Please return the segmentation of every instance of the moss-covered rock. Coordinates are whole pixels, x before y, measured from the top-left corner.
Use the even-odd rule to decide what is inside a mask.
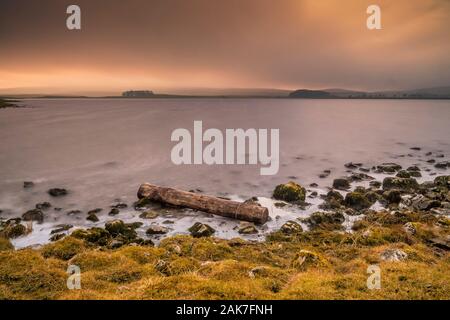
[[[353,209],[358,211],[370,208],[373,203],[368,198],[365,194],[358,192],[349,192],[348,194],[347,192],[344,202],[345,206],[346,206]]]
[[[399,190],[403,192],[412,192],[416,191],[419,187],[419,185],[415,178],[410,178],[388,177],[386,177],[383,181],[383,190],[390,190],[395,189]]]
[[[346,177],[342,177],[333,180],[333,188],[340,190],[346,190],[350,189],[350,182],[348,178]]]
[[[308,224],[311,229],[317,229],[317,228],[329,230],[338,229],[342,229],[342,224],[345,220],[345,216],[340,212],[314,212],[307,218],[301,220]]]
[[[37,221],[38,223],[42,223],[44,219],[44,215],[41,209],[33,209],[26,212],[22,215],[22,219],[26,221]]]
[[[86,248],[83,241],[70,236],[63,239],[47,245],[43,247],[42,252],[43,256],[47,258],[52,257],[63,260],[69,260],[77,254],[85,250]]]
[[[208,237],[215,233],[215,229],[206,224],[200,223],[201,222],[197,222],[192,226],[188,229],[188,230],[194,238],[195,237]]]
[[[303,232],[303,227],[302,229],[301,225],[294,221],[288,221],[282,225],[280,229],[280,231],[286,234],[294,234]]]
[[[306,194],[306,189],[304,188],[300,185],[292,181],[290,181],[289,183],[277,185],[273,193],[273,198],[275,199],[284,201],[289,202],[295,202],[299,201],[302,202],[305,200]]]

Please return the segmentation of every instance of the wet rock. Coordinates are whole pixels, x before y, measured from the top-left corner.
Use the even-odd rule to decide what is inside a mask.
[[[165,234],[170,230],[167,228],[162,226],[156,225],[152,225],[146,230],[146,234],[149,235]]]
[[[398,190],[393,189],[395,190],[390,190],[383,192],[383,198],[386,200],[387,204],[398,204],[402,201],[401,192]]]
[[[316,183],[311,183],[309,186],[313,188],[317,188],[318,186],[318,184]]]
[[[257,234],[258,232],[258,231],[253,223],[249,222],[241,221],[238,228],[238,232],[241,234]]]
[[[54,234],[48,239],[53,242],[54,242],[59,240],[65,237],[66,235],[62,233],[57,233],[59,234]]]
[[[73,225],[67,224],[63,224],[55,226],[55,230],[54,228],[50,233],[51,234],[55,234],[70,230],[72,227],[73,229]]]
[[[292,221],[288,221],[282,225],[280,229],[280,231],[286,234],[295,234],[303,232],[303,229],[301,225],[296,222]]]
[[[52,188],[47,191],[49,195],[53,196],[54,197],[64,196],[68,194],[68,191],[66,189],[62,188]]]
[[[345,167],[349,169],[355,169],[363,165],[361,164],[363,163],[356,163],[350,162],[343,165],[345,166]]]
[[[410,149],[412,150],[419,151],[422,149],[419,147],[411,147]]]
[[[289,182],[285,184],[281,184],[276,187],[273,193],[273,198],[279,200],[290,202],[304,201],[305,200],[306,192],[305,188],[304,188],[300,185],[292,181]]]
[[[399,249],[388,249],[384,251],[380,254],[380,256],[381,260],[386,261],[393,262],[397,262],[402,261],[407,259],[408,255],[403,251]]]
[[[411,166],[406,169],[406,170],[410,172],[415,172],[413,171],[418,172],[419,172],[421,171],[419,167],[417,166]]]
[[[386,177],[383,181],[383,190],[389,190],[396,189],[405,192],[413,192],[415,191],[419,188],[419,184],[417,182],[414,178],[406,178],[390,177]]]
[[[349,180],[345,177],[341,178],[334,179],[333,184],[333,188],[340,190],[347,190],[350,188],[350,184]]]
[[[384,163],[380,165],[379,164],[376,168],[376,171],[380,173],[394,173],[402,169],[403,168],[399,165],[395,163]]]
[[[359,170],[363,172],[367,172],[365,173],[370,172],[370,168],[364,167],[360,167]]]
[[[94,222],[94,223],[99,221],[99,219],[95,213],[91,212],[90,214],[89,212],[86,218],[86,220],[93,222]]]
[[[106,245],[110,242],[111,238],[111,234],[106,230],[102,228],[94,227],[95,228],[85,229],[87,230],[82,229],[78,229],[74,231],[73,231],[71,235],[76,238],[84,240],[88,242],[102,246]]]
[[[276,202],[275,201],[274,206],[278,208],[282,208],[286,206],[287,204],[284,202]]]
[[[23,188],[30,188],[34,186],[34,182],[30,181],[24,181],[23,184]]]
[[[370,208],[373,203],[369,200],[365,194],[358,192],[350,192],[346,194],[344,202],[345,206],[353,209],[359,211],[365,209]]]
[[[353,173],[349,178],[350,181],[353,182],[370,181],[375,180],[375,178],[371,176],[364,173]]]
[[[440,169],[445,169],[450,168],[450,162],[448,161],[444,161],[436,163],[434,167]]]
[[[441,187],[448,188],[450,188],[450,176],[437,176],[434,180],[434,185]]]
[[[48,202],[41,202],[43,203],[39,203],[35,205],[35,208],[38,209],[42,210],[46,210],[50,208],[51,208],[51,204]]]
[[[44,219],[44,215],[42,211],[39,209],[33,209],[26,212],[22,215],[22,219],[26,221],[37,221],[38,223],[42,223]]]
[[[411,175],[408,171],[404,170],[400,170],[396,175],[396,177],[403,178],[410,178],[411,176]]]
[[[434,159],[430,159],[425,162],[432,164],[436,162],[436,160]]]
[[[436,200],[431,200],[426,197],[422,195],[416,195],[412,200],[412,206],[413,208],[418,210],[427,211],[431,209],[440,207],[441,205],[440,201]]]
[[[369,187],[370,186],[374,188],[380,188],[382,184],[381,182],[377,181],[372,181],[369,183]]]
[[[142,198],[140,199],[134,203],[134,208],[137,210],[149,207],[150,206],[153,204],[154,204],[154,202],[148,198]]]
[[[111,208],[115,208],[120,209],[126,208],[129,206],[126,203],[120,202],[118,203],[117,203],[113,205],[111,205]]]
[[[320,227],[327,229],[340,229],[342,224],[345,220],[345,216],[340,212],[313,212],[311,216],[305,219],[302,219],[302,221],[308,224],[312,229]]]
[[[317,191],[313,191],[313,193],[312,191],[308,197],[311,198],[316,198],[318,196],[318,192]]]
[[[112,208],[108,214],[108,215],[112,216],[117,215],[121,212],[120,211],[118,208]]]
[[[139,215],[139,218],[144,219],[154,219],[158,217],[160,215],[155,211],[152,210],[148,210],[143,212]]]
[[[215,233],[215,229],[206,224],[200,223],[201,222],[197,222],[192,226],[191,226],[188,230],[194,238],[195,237],[206,237],[210,236]]]
[[[116,219],[118,220],[113,220],[105,223],[105,228],[110,234],[114,236],[125,233],[128,229],[129,229],[122,220]]]
[[[133,229],[137,229],[143,226],[143,223],[141,222],[132,222],[130,223],[126,223],[125,225],[130,228]]]
[[[88,215],[92,214],[96,214],[101,212],[103,209],[101,208],[94,208],[96,209],[90,210],[87,212]]]
[[[67,215],[70,216],[75,216],[81,214],[82,212],[83,211],[79,210],[75,209],[77,210],[71,210],[67,212]]]

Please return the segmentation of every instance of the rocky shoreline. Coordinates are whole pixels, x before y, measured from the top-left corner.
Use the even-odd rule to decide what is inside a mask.
[[[272,195],[275,208],[296,207],[301,209],[310,206],[309,199],[320,199],[319,209],[308,216],[285,221],[279,229],[267,233],[263,242],[236,238],[228,240],[215,238],[216,229],[205,223],[196,222],[185,231],[191,235],[178,235],[165,237],[173,221],[169,219],[160,224],[152,224],[146,228],[144,237],[135,231],[143,226],[143,221],[151,220],[168,211],[177,212],[180,208],[170,207],[142,198],[131,205],[142,221],[127,222],[120,219],[120,212],[129,205],[118,200],[107,209],[109,218],[103,227],[77,228],[70,224],[56,224],[51,232],[50,244],[15,251],[9,240],[30,235],[34,227],[44,222],[50,210],[61,211],[49,202],[41,202],[20,217],[0,220],[0,297],[91,298],[123,297],[119,288],[124,285],[143,285],[152,279],[157,282],[165,278],[172,279],[174,288],[182,288],[179,293],[168,287],[170,294],[142,292],[133,298],[271,298],[440,298],[449,299],[450,293],[449,280],[443,285],[442,280],[449,278],[450,222],[450,175],[436,175],[432,181],[417,182],[423,171],[417,166],[403,167],[395,163],[383,163],[368,169],[359,163],[347,163],[348,176],[336,178],[326,193],[319,193],[292,181],[276,186]],[[43,262],[41,273],[48,277],[61,276],[68,263],[87,265],[105,264],[105,269],[93,269],[87,285],[95,287],[100,276],[104,289],[91,288],[88,293],[74,293],[61,288],[55,291],[46,282],[34,291],[22,287],[27,276],[25,267],[31,260]],[[364,267],[374,263],[383,265],[402,274],[388,281],[388,291],[373,292],[364,287]],[[306,274],[313,281],[328,288],[330,292],[307,292],[295,285]],[[237,228],[241,236],[258,234],[262,227],[248,222],[241,222]],[[95,223],[104,208],[94,208],[85,214],[85,220]],[[47,191],[51,197],[69,197],[70,191],[63,188],[52,188]],[[435,169],[444,173],[449,167],[449,161],[434,161]],[[258,287],[256,291],[243,292],[239,287],[239,281]],[[190,286],[186,281],[192,281],[200,286],[199,292],[193,296],[188,294]],[[14,278],[9,273],[17,262],[22,270]],[[210,285],[222,287],[213,293],[201,291]],[[120,266],[122,258],[131,264],[126,270]],[[387,175],[380,182],[370,174],[381,174]],[[24,189],[33,188],[34,182],[26,181],[23,185]],[[333,278],[316,273],[320,271],[333,273]],[[254,197],[247,200],[258,205],[260,198]],[[407,285],[408,291],[404,292],[395,285]],[[82,212],[71,210],[68,215],[79,216]],[[367,186],[351,186],[364,181]],[[236,281],[235,286],[225,283]],[[103,279],[100,274],[110,274]],[[237,274],[227,276],[228,271]]]

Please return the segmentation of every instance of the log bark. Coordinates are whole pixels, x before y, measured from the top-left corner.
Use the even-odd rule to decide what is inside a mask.
[[[226,217],[253,222],[259,224],[264,224],[268,218],[268,209],[259,205],[250,203],[243,203],[235,201],[223,199],[212,196],[205,195],[194,193],[172,188],[156,186],[148,183],[144,183],[140,187],[137,194],[139,199],[147,198],[153,201],[172,205],[176,206],[185,207],[201,211]]]

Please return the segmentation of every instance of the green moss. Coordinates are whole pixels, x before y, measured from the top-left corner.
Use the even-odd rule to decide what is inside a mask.
[[[85,250],[86,246],[85,246],[83,241],[80,240],[73,237],[65,237],[63,239],[47,245],[42,249],[42,255],[47,258],[52,257],[64,260],[69,260],[77,254]]]

